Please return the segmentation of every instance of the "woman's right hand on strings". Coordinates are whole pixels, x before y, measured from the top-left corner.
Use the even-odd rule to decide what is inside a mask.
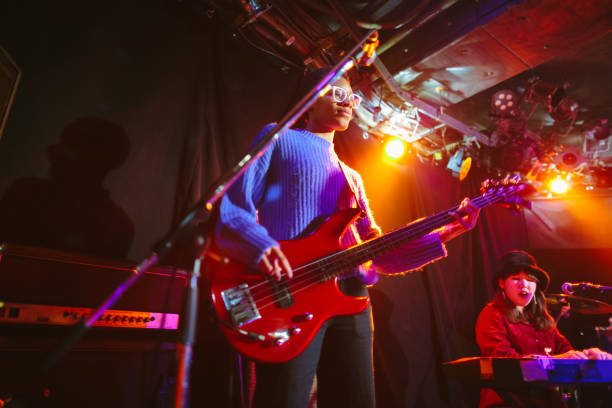
[[[272,277],[279,281],[282,279],[284,273],[288,279],[293,278],[293,272],[288,260],[282,251],[278,246],[274,246],[267,249],[264,253],[258,265],[258,269],[263,273]]]

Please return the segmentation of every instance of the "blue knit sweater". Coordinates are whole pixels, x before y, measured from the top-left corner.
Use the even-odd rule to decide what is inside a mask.
[[[342,209],[356,207],[355,194],[366,215],[357,219],[352,228],[348,229],[341,240],[342,247],[346,248],[380,234],[380,229],[374,221],[368,203],[361,178],[358,173],[341,163],[329,141],[306,130],[290,129],[283,133],[264,154],[253,163],[228,191],[222,199],[216,237],[218,246],[233,258],[254,267],[258,264],[266,249],[278,244],[277,240],[289,240],[299,238],[314,229],[327,217]],[[378,269],[382,268],[384,273],[396,273],[418,268],[427,263],[444,256],[446,252],[437,235],[433,233],[421,239],[407,244],[395,250],[388,256],[381,256],[374,261]],[[276,124],[270,124],[265,126],[256,138],[255,143],[265,136]],[[351,191],[347,179],[351,180],[355,193]]]

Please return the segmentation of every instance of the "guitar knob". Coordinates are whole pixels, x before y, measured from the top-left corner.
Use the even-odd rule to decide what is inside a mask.
[[[307,312],[303,314],[296,316],[293,320],[298,322],[311,321],[313,318],[314,317],[312,313]]]
[[[292,336],[296,335],[300,333],[301,333],[301,329],[299,327],[293,326],[293,327],[289,329],[289,335]]]
[[[277,346],[282,346],[286,341],[286,339],[284,338],[276,338],[274,341],[274,345]]]

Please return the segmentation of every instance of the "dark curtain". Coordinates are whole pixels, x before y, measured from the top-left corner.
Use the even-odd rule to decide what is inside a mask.
[[[23,3],[18,1],[3,2],[0,13],[0,42],[24,72],[0,145],[0,240],[31,246],[56,249],[108,259],[140,260],[151,253],[152,246],[173,227],[199,199],[217,177],[244,154],[257,131],[267,123],[276,120],[286,108],[290,86],[300,72],[284,74],[274,62],[250,46],[226,20],[209,14],[204,4],[169,0],[81,2],[68,1]],[[230,406],[238,400],[234,378],[234,356],[208,319],[207,309],[202,307],[193,371],[192,394],[193,406]],[[86,405],[94,407],[103,403],[91,395]],[[127,406],[128,398],[116,400],[114,406]],[[89,287],[73,287],[74,291],[89,292]],[[97,285],[98,277],[91,276],[91,286]],[[41,303],[32,297],[30,304]],[[117,224],[125,228],[109,228]]]
[[[483,210],[478,226],[472,231],[447,244],[448,256],[415,272],[401,276],[384,276],[369,290],[372,298],[375,330],[375,372],[377,396],[377,406],[382,407],[471,407],[478,404],[478,390],[445,376],[441,369],[444,362],[467,356],[475,356],[479,354],[474,337],[474,326],[477,315],[494,293],[490,278],[497,257],[508,250],[525,247],[525,230],[523,213],[516,214],[504,207],[494,206]],[[363,175],[373,212],[384,231],[389,231],[413,220],[440,212],[460,203],[464,197],[476,197],[486,174],[481,168],[472,169],[467,179],[461,182],[442,166],[436,167],[429,163],[421,163],[417,157],[409,157],[401,163],[394,164],[381,160],[381,152],[375,149],[369,153],[350,154],[350,148],[359,143],[360,133],[347,132],[338,139],[339,149]],[[370,142],[374,147],[378,142]]]
[[[250,46],[237,31],[197,2],[156,1],[57,2],[4,2],[0,19],[0,41],[24,72],[0,146],[0,200],[6,204],[0,240],[13,240],[3,225],[29,225],[21,243],[63,249],[109,257],[139,260],[149,254],[151,246],[175,225],[201,197],[215,179],[244,155],[260,127],[281,117],[299,72],[284,73],[275,60]],[[579,249],[530,247],[528,230],[539,227],[525,222],[525,216],[497,206],[484,210],[477,228],[448,244],[448,257],[405,276],[384,276],[371,290],[375,328],[375,356],[377,399],[379,407],[475,407],[478,391],[445,376],[440,367],[443,362],[478,354],[473,333],[476,316],[494,292],[491,272],[497,257],[509,249],[531,249],[553,276],[553,282],[577,276],[558,260],[589,256],[591,268],[602,271],[610,266],[609,245],[595,253],[586,245]],[[464,196],[475,197],[486,172],[477,168],[461,183],[445,169],[413,158],[395,165],[381,160],[378,143],[353,127],[337,136],[337,153],[362,174],[376,219],[385,231],[457,205]],[[194,406],[237,406],[235,355],[217,335],[202,309],[203,321],[200,325],[193,376]],[[91,183],[114,211],[104,215],[131,225],[133,230],[115,239],[123,243],[120,249],[102,249],[87,238],[114,231],[105,226],[111,222],[93,223],[91,229],[66,228],[66,240],[56,239],[38,223],[18,224],[29,216],[21,207],[46,213],[42,220],[72,202],[74,211],[83,213],[82,223],[92,219],[87,202],[81,200]],[[118,147],[102,150],[111,135],[95,133],[101,121],[128,144],[126,155],[90,172],[92,158],[113,156]],[[88,128],[79,132],[96,139],[98,148],[80,150],[65,137],[66,129],[85,118]],[[75,155],[80,159],[70,162],[68,174],[91,174],[90,178],[59,178],[47,169],[53,165],[50,146],[61,146],[60,163]],[[11,191],[26,180],[32,194],[15,196]],[[72,190],[80,193],[66,202],[64,192]],[[66,213],[60,231],[75,218]],[[47,205],[50,195],[55,206]]]

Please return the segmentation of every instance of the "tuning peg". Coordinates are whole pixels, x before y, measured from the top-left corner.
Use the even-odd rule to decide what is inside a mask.
[[[506,176],[503,181],[503,184],[506,185],[516,185],[520,183],[520,176],[515,174],[516,175],[510,176]]]
[[[480,190],[482,194],[485,194],[488,189],[489,189],[490,179],[485,179],[481,184]]]
[[[499,180],[493,179],[486,179],[482,184],[481,191],[483,194],[496,192],[499,188],[500,184]]]

